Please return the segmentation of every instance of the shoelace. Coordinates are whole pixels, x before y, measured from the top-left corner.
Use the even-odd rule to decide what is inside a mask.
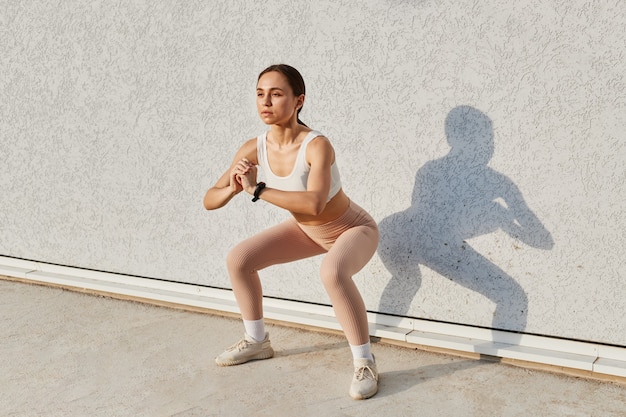
[[[249,342],[247,340],[243,339],[233,345],[229,348],[226,350],[231,351],[237,350],[240,351],[244,349],[248,346]]]
[[[378,380],[378,376],[369,366],[365,365],[355,369],[355,375],[356,379],[360,381],[367,378],[377,381]]]

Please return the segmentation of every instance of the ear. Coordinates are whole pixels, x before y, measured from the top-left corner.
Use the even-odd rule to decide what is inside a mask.
[[[302,108],[304,104],[305,96],[306,95],[302,94],[297,98],[296,109],[298,110]]]

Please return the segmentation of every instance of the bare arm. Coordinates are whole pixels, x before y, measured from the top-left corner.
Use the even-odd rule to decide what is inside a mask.
[[[259,196],[263,200],[294,213],[316,216],[323,212],[326,206],[330,187],[331,166],[334,160],[334,150],[326,137],[317,137],[308,144],[306,158],[311,167],[306,191],[285,191],[269,188],[265,188]],[[245,175],[241,177],[243,189],[250,194],[254,193],[256,186],[256,166]]]
[[[255,164],[257,159],[256,150],[256,138],[249,140],[243,144],[237,152],[229,168],[205,194],[203,202],[205,209],[212,210],[225,206],[235,195],[241,192],[243,188],[237,177],[237,168],[239,163],[245,158]]]

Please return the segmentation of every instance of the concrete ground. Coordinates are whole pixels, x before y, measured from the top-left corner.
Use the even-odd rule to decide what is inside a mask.
[[[0,416],[394,416],[626,416],[626,386],[525,369],[499,363],[462,358],[376,343],[373,347],[380,370],[380,387],[378,395],[366,401],[353,401],[347,393],[351,377],[351,354],[344,339],[337,335],[269,324],[269,330],[276,355],[273,359],[224,368],[215,365],[212,358],[242,337],[243,331],[239,320],[189,311],[185,311],[73,292],[61,289],[0,280]]]

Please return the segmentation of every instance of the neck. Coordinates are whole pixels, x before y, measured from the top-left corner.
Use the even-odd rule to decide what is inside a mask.
[[[280,146],[289,145],[295,142],[298,136],[302,131],[304,127],[296,122],[295,124],[291,124],[288,126],[275,125],[271,125],[271,130],[270,128],[272,139],[273,141]]]

